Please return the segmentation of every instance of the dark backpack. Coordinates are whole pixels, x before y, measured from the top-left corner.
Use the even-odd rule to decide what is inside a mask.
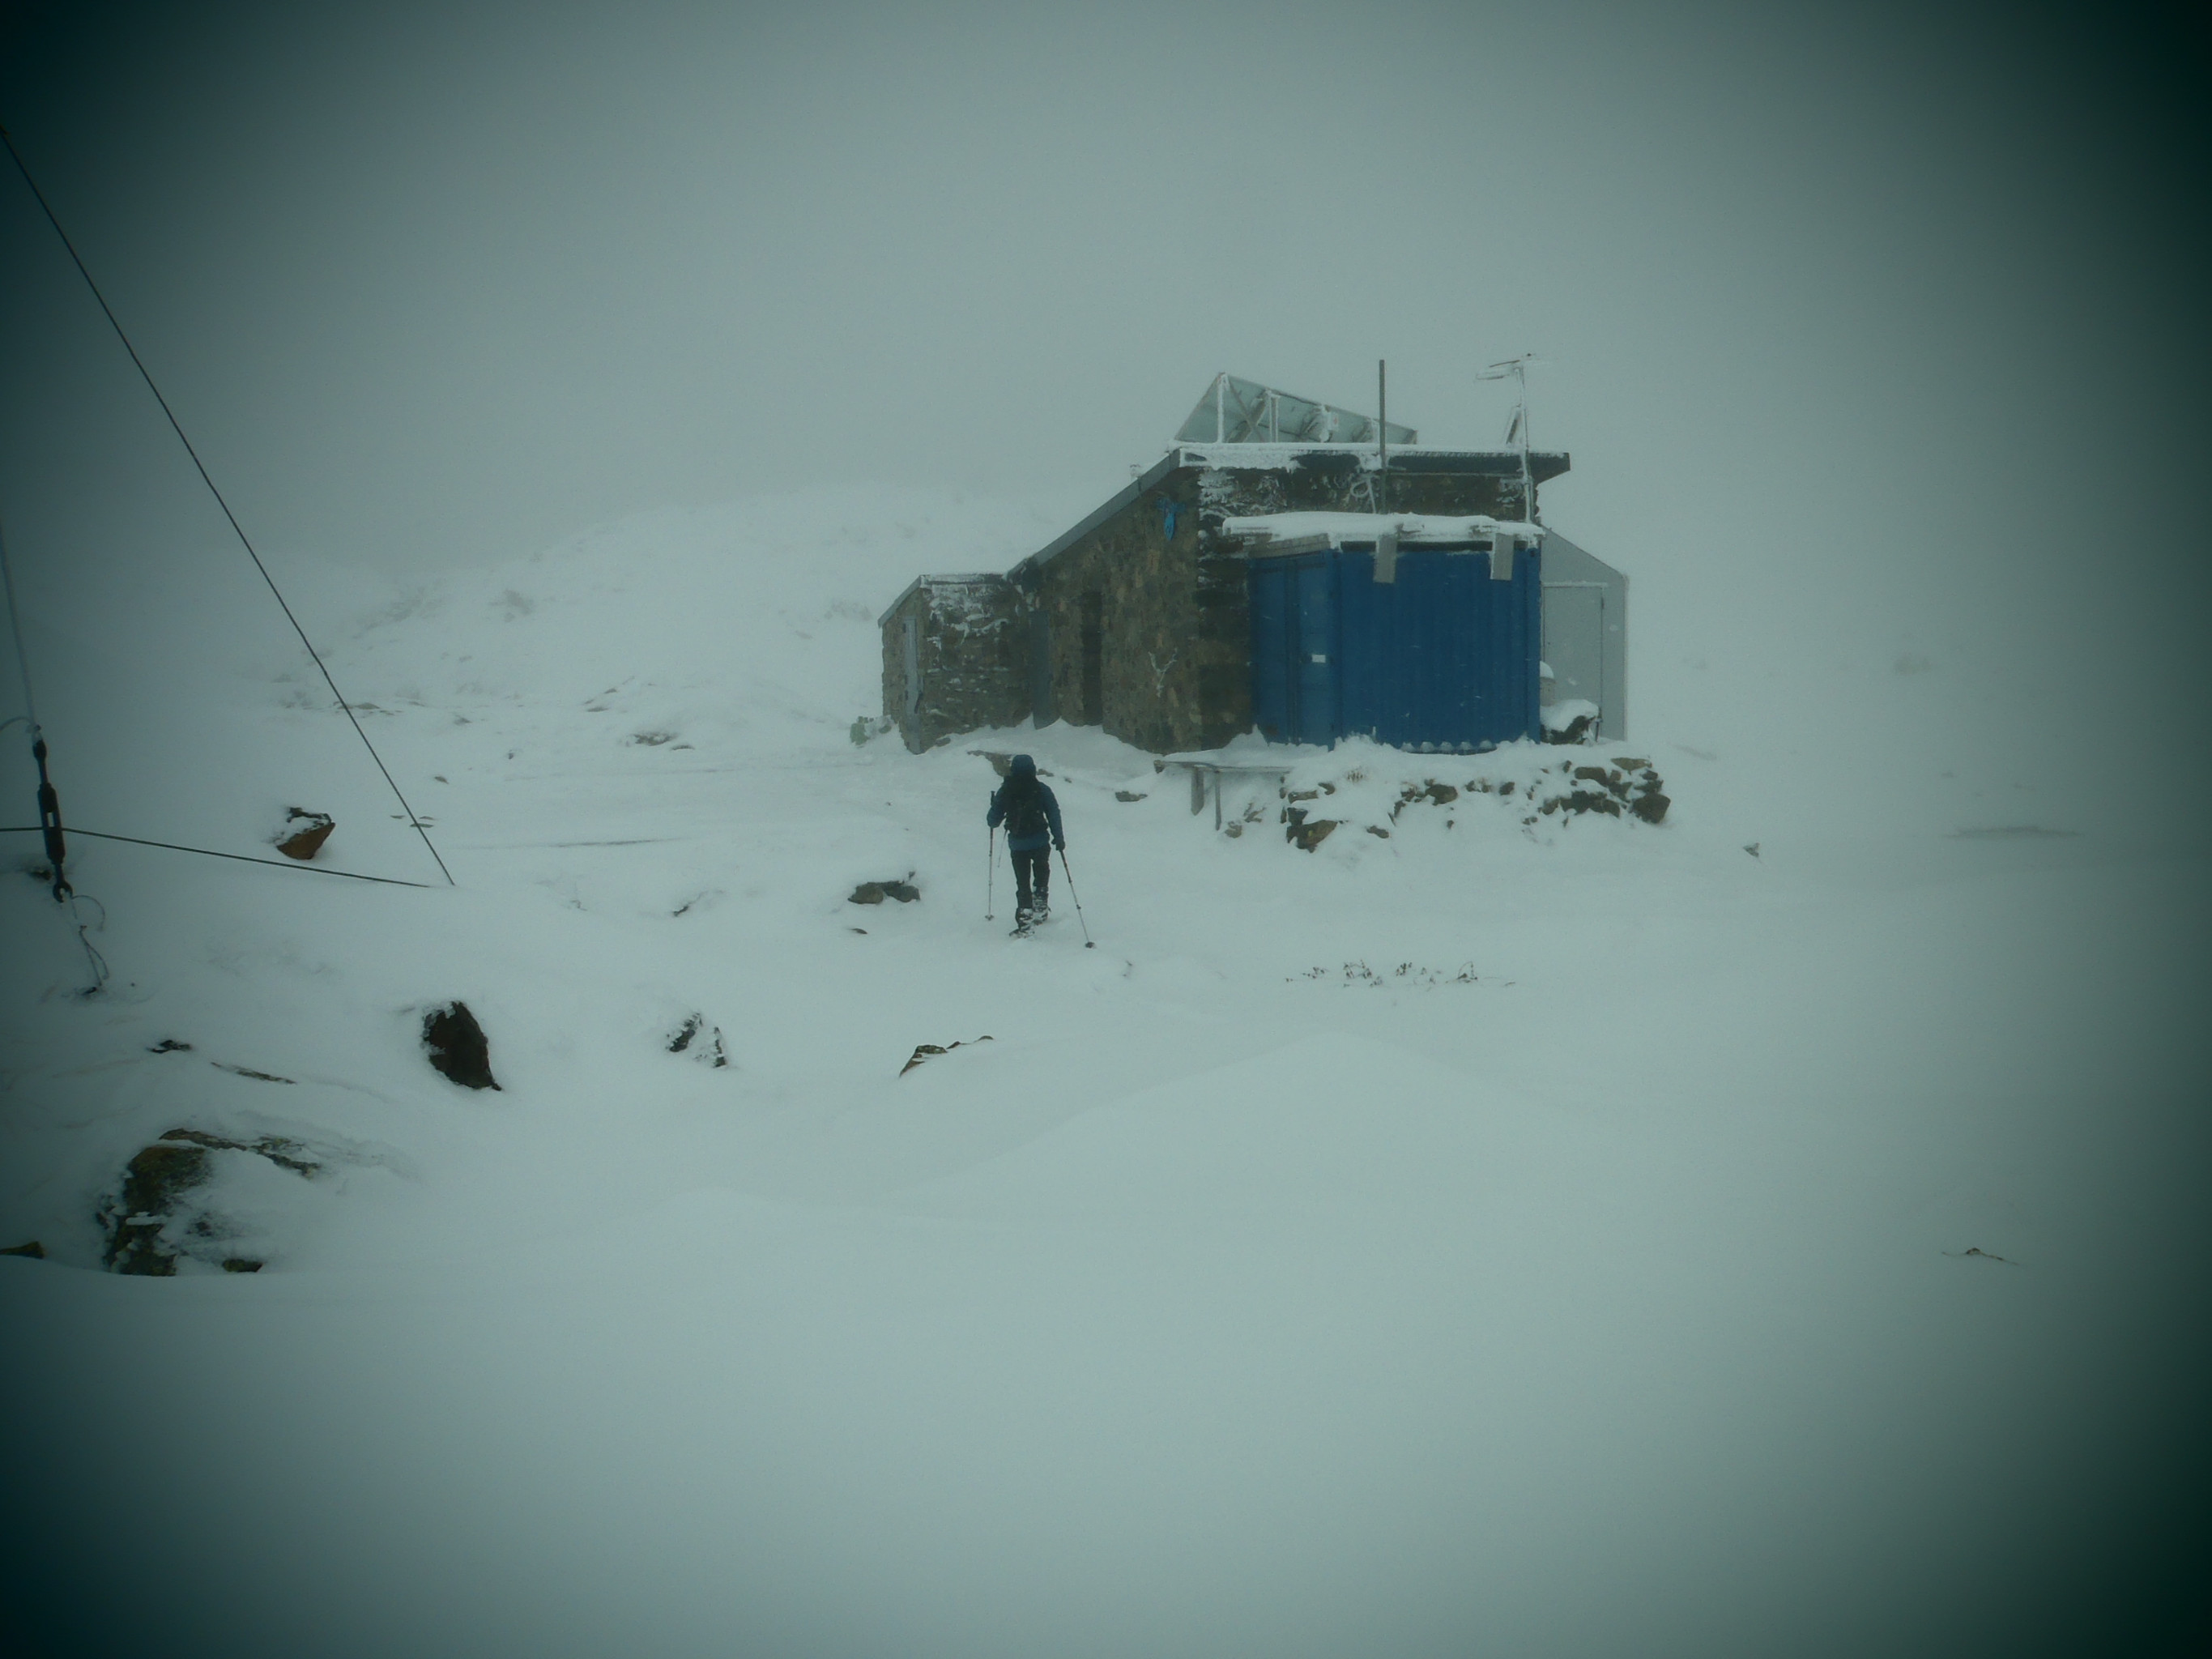
[[[1010,780],[1002,792],[1001,798],[1006,830],[1010,837],[1031,837],[1049,833],[1042,785],[1032,777],[1026,780]]]

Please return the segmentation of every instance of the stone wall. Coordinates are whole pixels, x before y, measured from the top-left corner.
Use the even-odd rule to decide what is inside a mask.
[[[1217,746],[1249,725],[1249,638],[1243,562],[1213,546],[1200,525],[1198,468],[1180,469],[1034,572],[1033,600],[1049,627],[1054,704],[1060,717],[1078,724],[1095,720],[1108,733],[1156,754]],[[1101,632],[1097,709],[1085,706],[1085,600],[1096,594]]]
[[[908,749],[919,753],[952,735],[984,727],[1013,725],[1029,717],[1025,611],[1020,595],[1006,577],[923,577],[886,618],[882,629],[884,714],[898,726]],[[915,622],[920,693],[911,709],[905,661],[904,627],[910,617]]]

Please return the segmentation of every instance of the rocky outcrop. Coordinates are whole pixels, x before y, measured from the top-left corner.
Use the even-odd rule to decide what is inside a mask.
[[[501,1090],[489,1067],[488,1038],[465,1004],[458,1000],[429,1011],[423,1018],[422,1039],[430,1066],[459,1085],[476,1090]]]
[[[250,1154],[303,1177],[313,1178],[324,1167],[300,1142],[270,1135],[246,1142],[186,1127],[171,1129],[133,1157],[125,1167],[119,1193],[101,1206],[97,1218],[107,1241],[102,1263],[110,1272],[137,1276],[174,1276],[180,1259],[190,1257],[232,1273],[259,1271],[261,1260],[228,1253],[222,1245],[236,1231],[198,1196],[214,1174],[213,1156],[222,1152]]]
[[[1311,853],[1341,824],[1354,824],[1378,840],[1389,840],[1408,812],[1437,813],[1446,828],[1469,823],[1469,814],[1502,812],[1525,830],[1582,817],[1612,817],[1658,826],[1672,807],[1658,774],[1646,757],[1607,756],[1601,746],[1578,745],[1566,753],[1524,743],[1455,762],[1368,745],[1346,746],[1325,763],[1304,763],[1285,775],[1277,791],[1278,817],[1289,842]],[[1439,777],[1428,769],[1442,763],[1467,767]],[[1262,809],[1248,803],[1243,822],[1253,822]],[[1240,823],[1224,823],[1224,833],[1240,833]]]

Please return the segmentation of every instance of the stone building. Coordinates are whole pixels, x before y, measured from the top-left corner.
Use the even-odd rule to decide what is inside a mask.
[[[1212,749],[1255,727],[1256,658],[1276,649],[1272,635],[1255,641],[1255,580],[1264,562],[1291,557],[1328,564],[1346,611],[1384,616],[1381,629],[1343,631],[1343,650],[1380,654],[1368,667],[1386,677],[1419,653],[1441,623],[1425,593],[1474,593],[1466,561],[1486,559],[1486,574],[1527,587],[1527,619],[1540,617],[1542,654],[1554,650],[1547,556],[1570,569],[1572,637],[1556,641],[1576,669],[1571,695],[1599,706],[1604,736],[1625,736],[1626,579],[1536,522],[1536,488],[1569,469],[1565,453],[1423,447],[1412,430],[1222,375],[1209,387],[1176,442],[1146,471],[1059,537],[1004,574],[918,577],[882,616],[884,712],[918,752],[955,734],[1030,720],[1101,726],[1109,734],[1157,754]],[[1468,645],[1475,660],[1504,650],[1519,654],[1496,667],[1498,684],[1527,685],[1526,708],[1496,717],[1480,741],[1449,740],[1427,746],[1477,747],[1536,732],[1539,631],[1534,625]],[[1375,725],[1310,720],[1300,731],[1309,739]],[[1333,670],[1335,648],[1301,653]]]

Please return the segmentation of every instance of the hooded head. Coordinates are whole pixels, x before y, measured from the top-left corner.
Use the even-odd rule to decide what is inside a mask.
[[[1012,757],[1009,765],[1009,777],[1035,778],[1036,769],[1033,757],[1026,754],[1018,754]]]

